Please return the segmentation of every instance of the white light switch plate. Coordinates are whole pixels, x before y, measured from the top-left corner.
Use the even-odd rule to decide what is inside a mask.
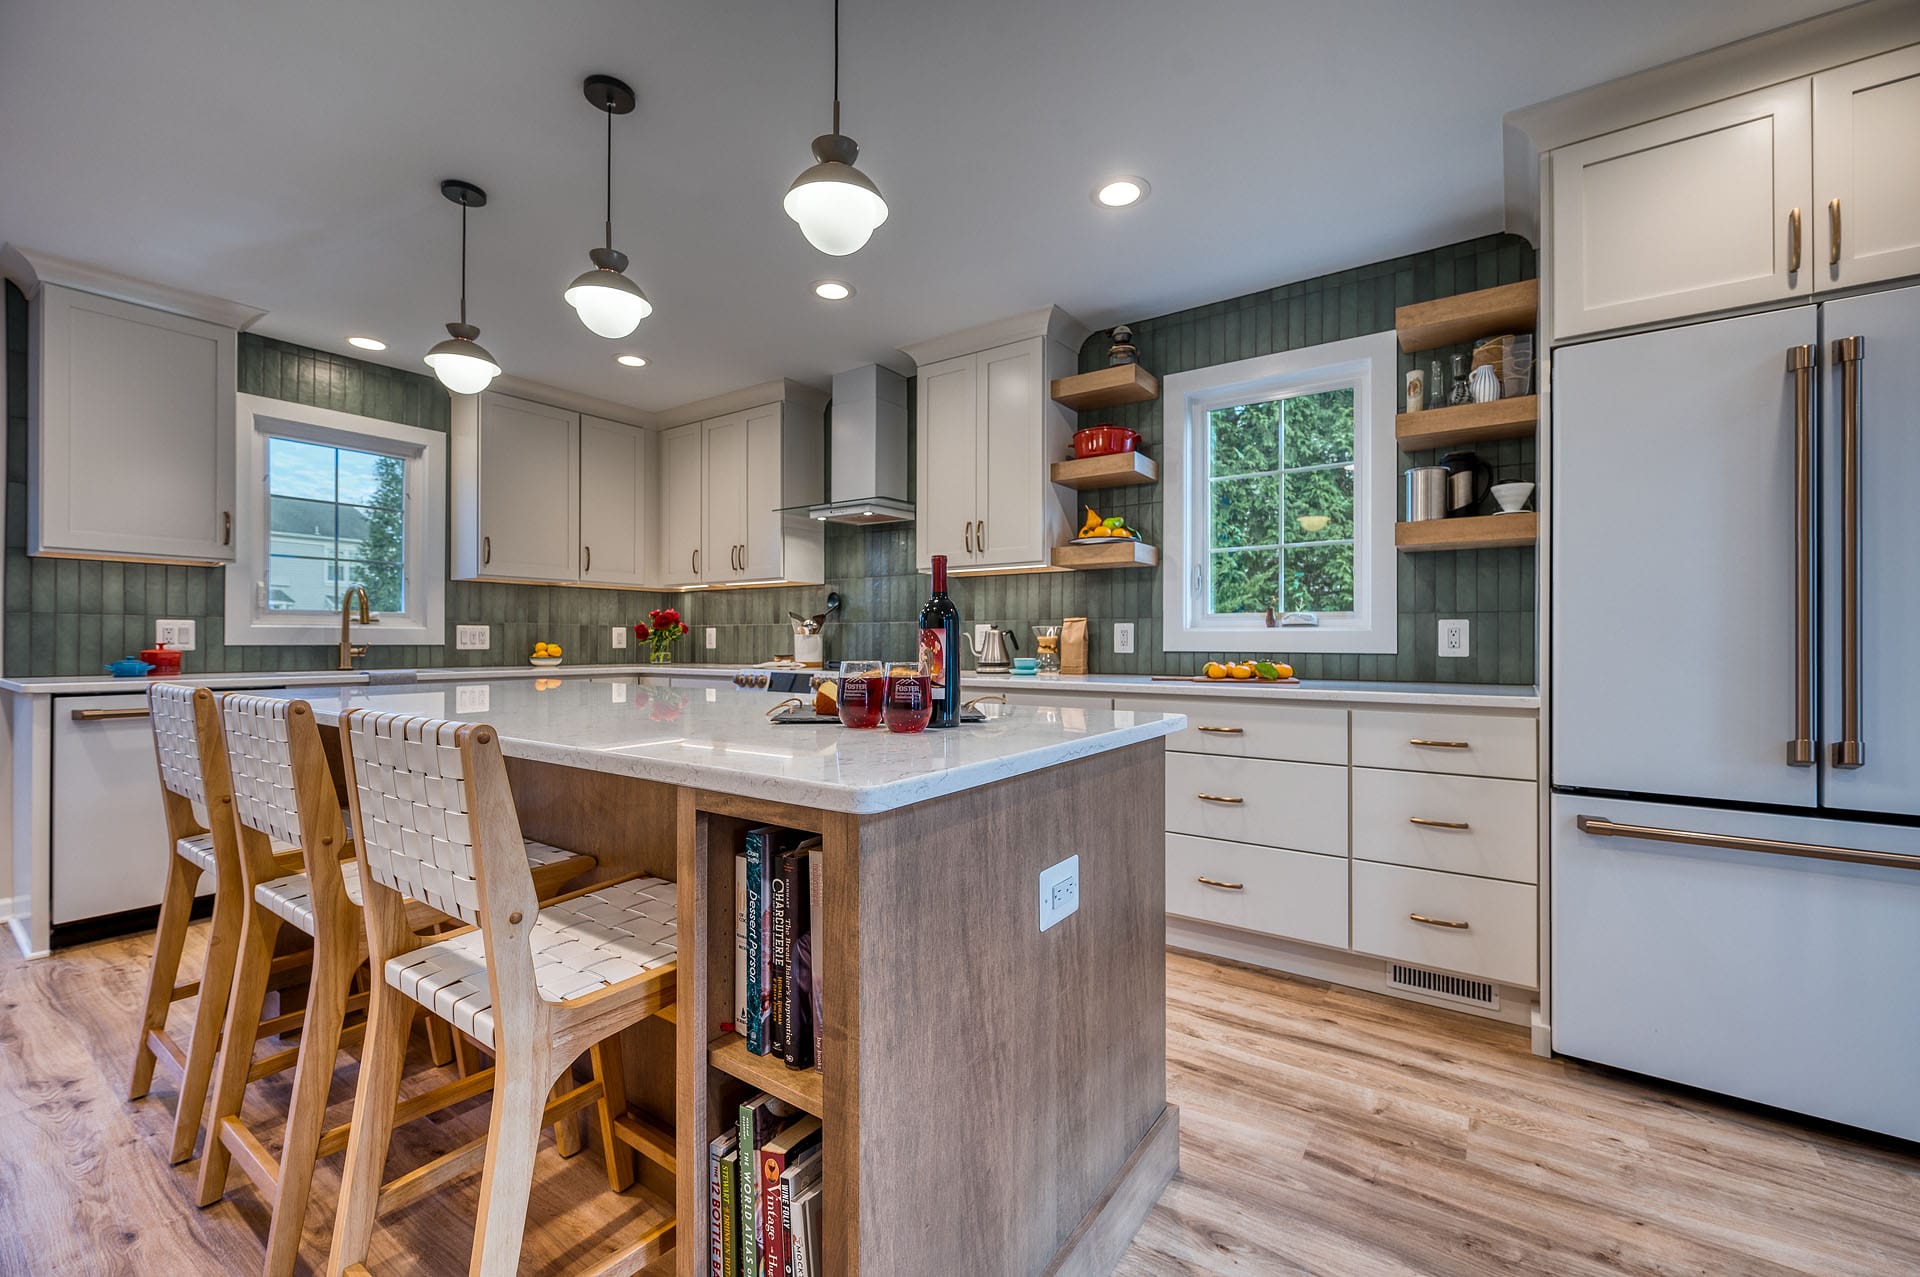
[[[456,630],[456,650],[484,650],[490,647],[490,625],[457,625]]]
[[[1077,854],[1042,870],[1039,877],[1039,929],[1044,932],[1077,911],[1079,901],[1078,858]]]
[[[717,648],[717,627],[706,627],[704,633],[704,645],[707,650],[713,650]]]
[[[196,622],[192,620],[176,620],[162,619],[155,622],[155,645],[164,645],[172,650],[191,651],[196,649]]]
[[[627,647],[628,629],[623,626],[613,626],[611,630],[611,647],[616,650],[623,650]]]
[[[1118,622],[1113,625],[1113,649],[1116,654],[1130,654],[1134,652],[1134,625],[1129,622]]]
[[[1463,658],[1470,656],[1470,622],[1464,619],[1441,619],[1438,623],[1438,656],[1444,658]]]

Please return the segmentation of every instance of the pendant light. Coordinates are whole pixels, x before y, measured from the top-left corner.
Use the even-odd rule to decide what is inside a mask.
[[[611,247],[612,117],[632,112],[637,101],[629,85],[610,76],[596,75],[585,80],[584,91],[589,102],[607,114],[605,245],[588,253],[595,267],[574,279],[563,295],[587,328],[601,337],[616,339],[628,336],[654,309],[648,297],[624,274],[629,258]]]
[[[454,393],[473,394],[483,391],[502,370],[496,361],[476,340],[480,330],[466,321],[467,210],[484,206],[488,200],[485,192],[471,183],[456,179],[441,182],[442,195],[461,207],[461,281],[459,322],[445,325],[451,337],[436,344],[424,358],[441,383]]]
[[[834,0],[833,132],[814,138],[811,149],[818,162],[796,177],[784,199],[784,210],[800,227],[807,240],[820,251],[835,256],[848,256],[866,245],[873,231],[888,217],[888,208],[874,183],[854,165],[858,155],[858,144],[840,132],[839,69],[839,0]]]

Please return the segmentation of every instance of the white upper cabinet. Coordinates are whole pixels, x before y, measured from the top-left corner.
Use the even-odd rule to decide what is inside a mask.
[[[670,587],[736,584],[814,584],[824,581],[824,527],[797,509],[824,499],[824,420],[814,406],[787,400],[733,412],[668,430],[663,437],[662,492],[664,561],[659,584]]]
[[[1073,373],[1087,331],[1057,308],[1048,307],[1007,320],[905,348],[918,364],[916,540],[919,567],[928,570],[932,554],[946,554],[952,572],[1039,570],[1049,567],[1052,548],[1072,538],[1073,493],[1050,482],[1050,462],[1066,458],[1076,416],[1050,398],[1051,380]]]
[[[1804,77],[1564,147],[1551,153],[1553,320],[1556,339],[1811,294],[1817,273],[1813,200],[1813,90]]]
[[[704,501],[705,497],[704,425],[697,423],[665,432],[662,441],[661,494],[662,523],[662,584],[690,584],[700,582],[701,550],[705,533]]]
[[[453,396],[453,510],[455,579],[575,582],[580,576],[580,419],[577,413],[487,391],[477,396]]]
[[[1920,44],[1817,73],[1813,78],[1814,157],[1813,266],[1820,288],[1839,288],[1920,273]]]
[[[233,328],[46,283],[32,306],[30,341],[28,528],[30,553],[221,563],[233,559],[237,332]]]
[[[700,579],[710,582],[728,582],[744,579],[742,557],[747,525],[747,469],[749,460],[747,414],[740,413],[706,423],[705,502],[705,531]]]
[[[580,580],[586,584],[638,587],[654,579],[650,557],[654,552],[648,494],[656,445],[654,434],[641,428],[584,415],[580,420]]]

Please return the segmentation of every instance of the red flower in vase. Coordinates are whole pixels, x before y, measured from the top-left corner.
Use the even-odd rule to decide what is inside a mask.
[[[637,623],[632,627],[637,641],[644,643],[649,640],[651,632],[648,626],[644,623]]]

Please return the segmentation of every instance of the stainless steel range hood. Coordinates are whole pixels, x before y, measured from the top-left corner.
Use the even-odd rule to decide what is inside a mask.
[[[808,508],[809,516],[819,521],[864,524],[913,521],[915,508],[908,500],[908,459],[907,380],[878,365],[868,365],[834,375],[830,425],[831,457],[829,500]]]

